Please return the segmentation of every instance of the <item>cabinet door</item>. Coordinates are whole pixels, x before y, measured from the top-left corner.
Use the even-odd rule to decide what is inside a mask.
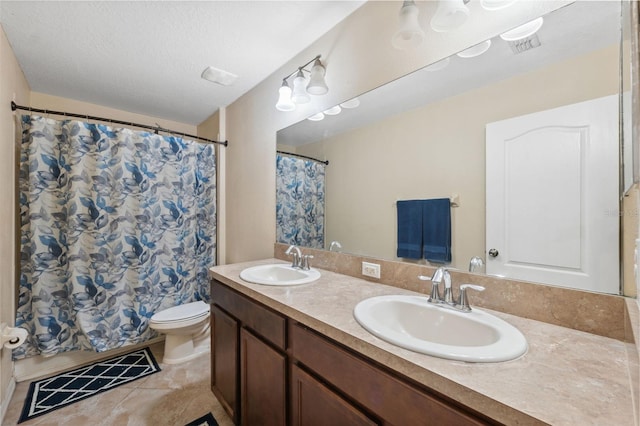
[[[291,371],[291,402],[292,426],[371,426],[379,424],[368,418],[360,411],[294,364]]]
[[[213,304],[211,307],[212,352],[211,361],[211,378],[212,390],[236,425],[238,421],[239,412],[238,407],[239,372],[238,370],[239,354],[239,326],[237,321],[226,314]]]
[[[241,361],[241,414],[240,419],[242,425],[253,426],[257,425],[266,426],[286,425],[286,357],[256,337],[246,329],[242,328],[240,333]]]

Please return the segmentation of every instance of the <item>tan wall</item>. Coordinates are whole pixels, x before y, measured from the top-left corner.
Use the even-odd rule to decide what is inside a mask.
[[[439,198],[459,194],[460,206],[452,209],[452,265],[466,271],[470,257],[485,255],[485,124],[495,121],[618,93],[618,45],[607,48],[437,102],[334,137],[330,139],[298,148],[299,153],[329,160],[326,182],[326,241],[339,240],[345,252],[360,254],[391,260],[396,259],[396,200],[420,198]]]
[[[17,167],[14,160],[16,150],[14,116],[9,107],[11,101],[21,104],[29,104],[30,89],[26,80],[9,44],[4,32],[0,27],[0,180],[1,184],[0,189],[0,243],[0,322],[14,325],[15,317],[15,277],[17,272],[16,237],[16,216],[14,208],[16,201],[15,195]],[[0,349],[1,353],[0,366],[0,399],[1,403],[0,424],[11,395],[13,384],[12,376],[13,370],[13,364],[11,360],[11,351]]]
[[[85,102],[54,96],[36,92],[31,92],[31,107],[41,109],[84,114],[118,120],[137,123],[150,126],[154,126],[159,125],[160,127],[195,135],[197,130],[197,126],[182,123],[128,112]],[[121,126],[116,124],[109,124],[117,127]]]
[[[226,204],[225,193],[225,168],[226,148],[217,144],[216,151],[216,176],[217,180],[216,185],[217,190],[216,197],[217,232],[216,239],[216,265],[222,264],[221,260],[225,259],[225,245],[219,242],[224,241],[225,237],[226,222],[225,209]],[[201,137],[222,141],[226,139],[224,133],[224,108],[211,115],[207,120],[198,125],[197,130],[197,135]]]
[[[561,7],[570,2],[519,2],[507,9],[490,13],[478,7],[465,25],[465,31],[444,34],[428,31],[425,42],[419,48],[409,51],[394,50],[390,42],[396,27],[399,2],[372,1],[367,3],[264,81],[227,108],[227,136],[231,144],[227,150],[227,238],[227,263],[264,258],[272,256],[275,237],[275,167],[276,131],[300,120],[314,113],[325,109],[498,34],[544,13]],[[278,111],[274,108],[282,78],[318,54],[322,54],[327,68],[326,80],[330,90],[327,95],[316,98],[310,105],[288,113]],[[423,8],[436,8],[437,2],[421,2]]]

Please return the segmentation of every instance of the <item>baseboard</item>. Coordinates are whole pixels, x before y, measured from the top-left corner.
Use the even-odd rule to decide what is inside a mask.
[[[12,378],[11,378],[8,385],[6,391],[1,395],[5,395],[1,403],[0,410],[0,425],[3,425],[4,418],[8,408],[8,406],[12,398],[16,385],[16,381]]]
[[[138,345],[125,347],[105,352],[95,353],[97,352],[77,351],[60,353],[52,357],[48,357],[36,356],[15,361],[14,375],[15,381],[19,382],[37,379],[55,374],[78,367],[125,353],[160,342],[164,341],[164,335]]]

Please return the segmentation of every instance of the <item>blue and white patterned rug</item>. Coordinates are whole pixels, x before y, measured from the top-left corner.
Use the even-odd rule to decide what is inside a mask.
[[[158,364],[148,348],[143,349],[102,361],[48,378],[32,382],[18,423],[50,412],[70,404],[87,398],[129,382],[142,378],[160,371]]]

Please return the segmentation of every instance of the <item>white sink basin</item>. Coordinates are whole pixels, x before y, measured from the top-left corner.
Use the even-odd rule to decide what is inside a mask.
[[[306,270],[297,269],[285,264],[268,264],[266,265],[261,265],[248,268],[241,271],[240,276],[243,280],[253,283],[266,285],[279,286],[297,285],[310,283],[320,278],[320,272],[314,269]]]
[[[392,295],[375,297],[363,300],[354,308],[354,317],[366,330],[383,340],[409,350],[447,359],[471,362],[498,362],[514,359],[525,353],[527,349],[526,339],[518,329],[498,317],[474,308],[469,314],[436,306],[427,302],[427,296]]]

